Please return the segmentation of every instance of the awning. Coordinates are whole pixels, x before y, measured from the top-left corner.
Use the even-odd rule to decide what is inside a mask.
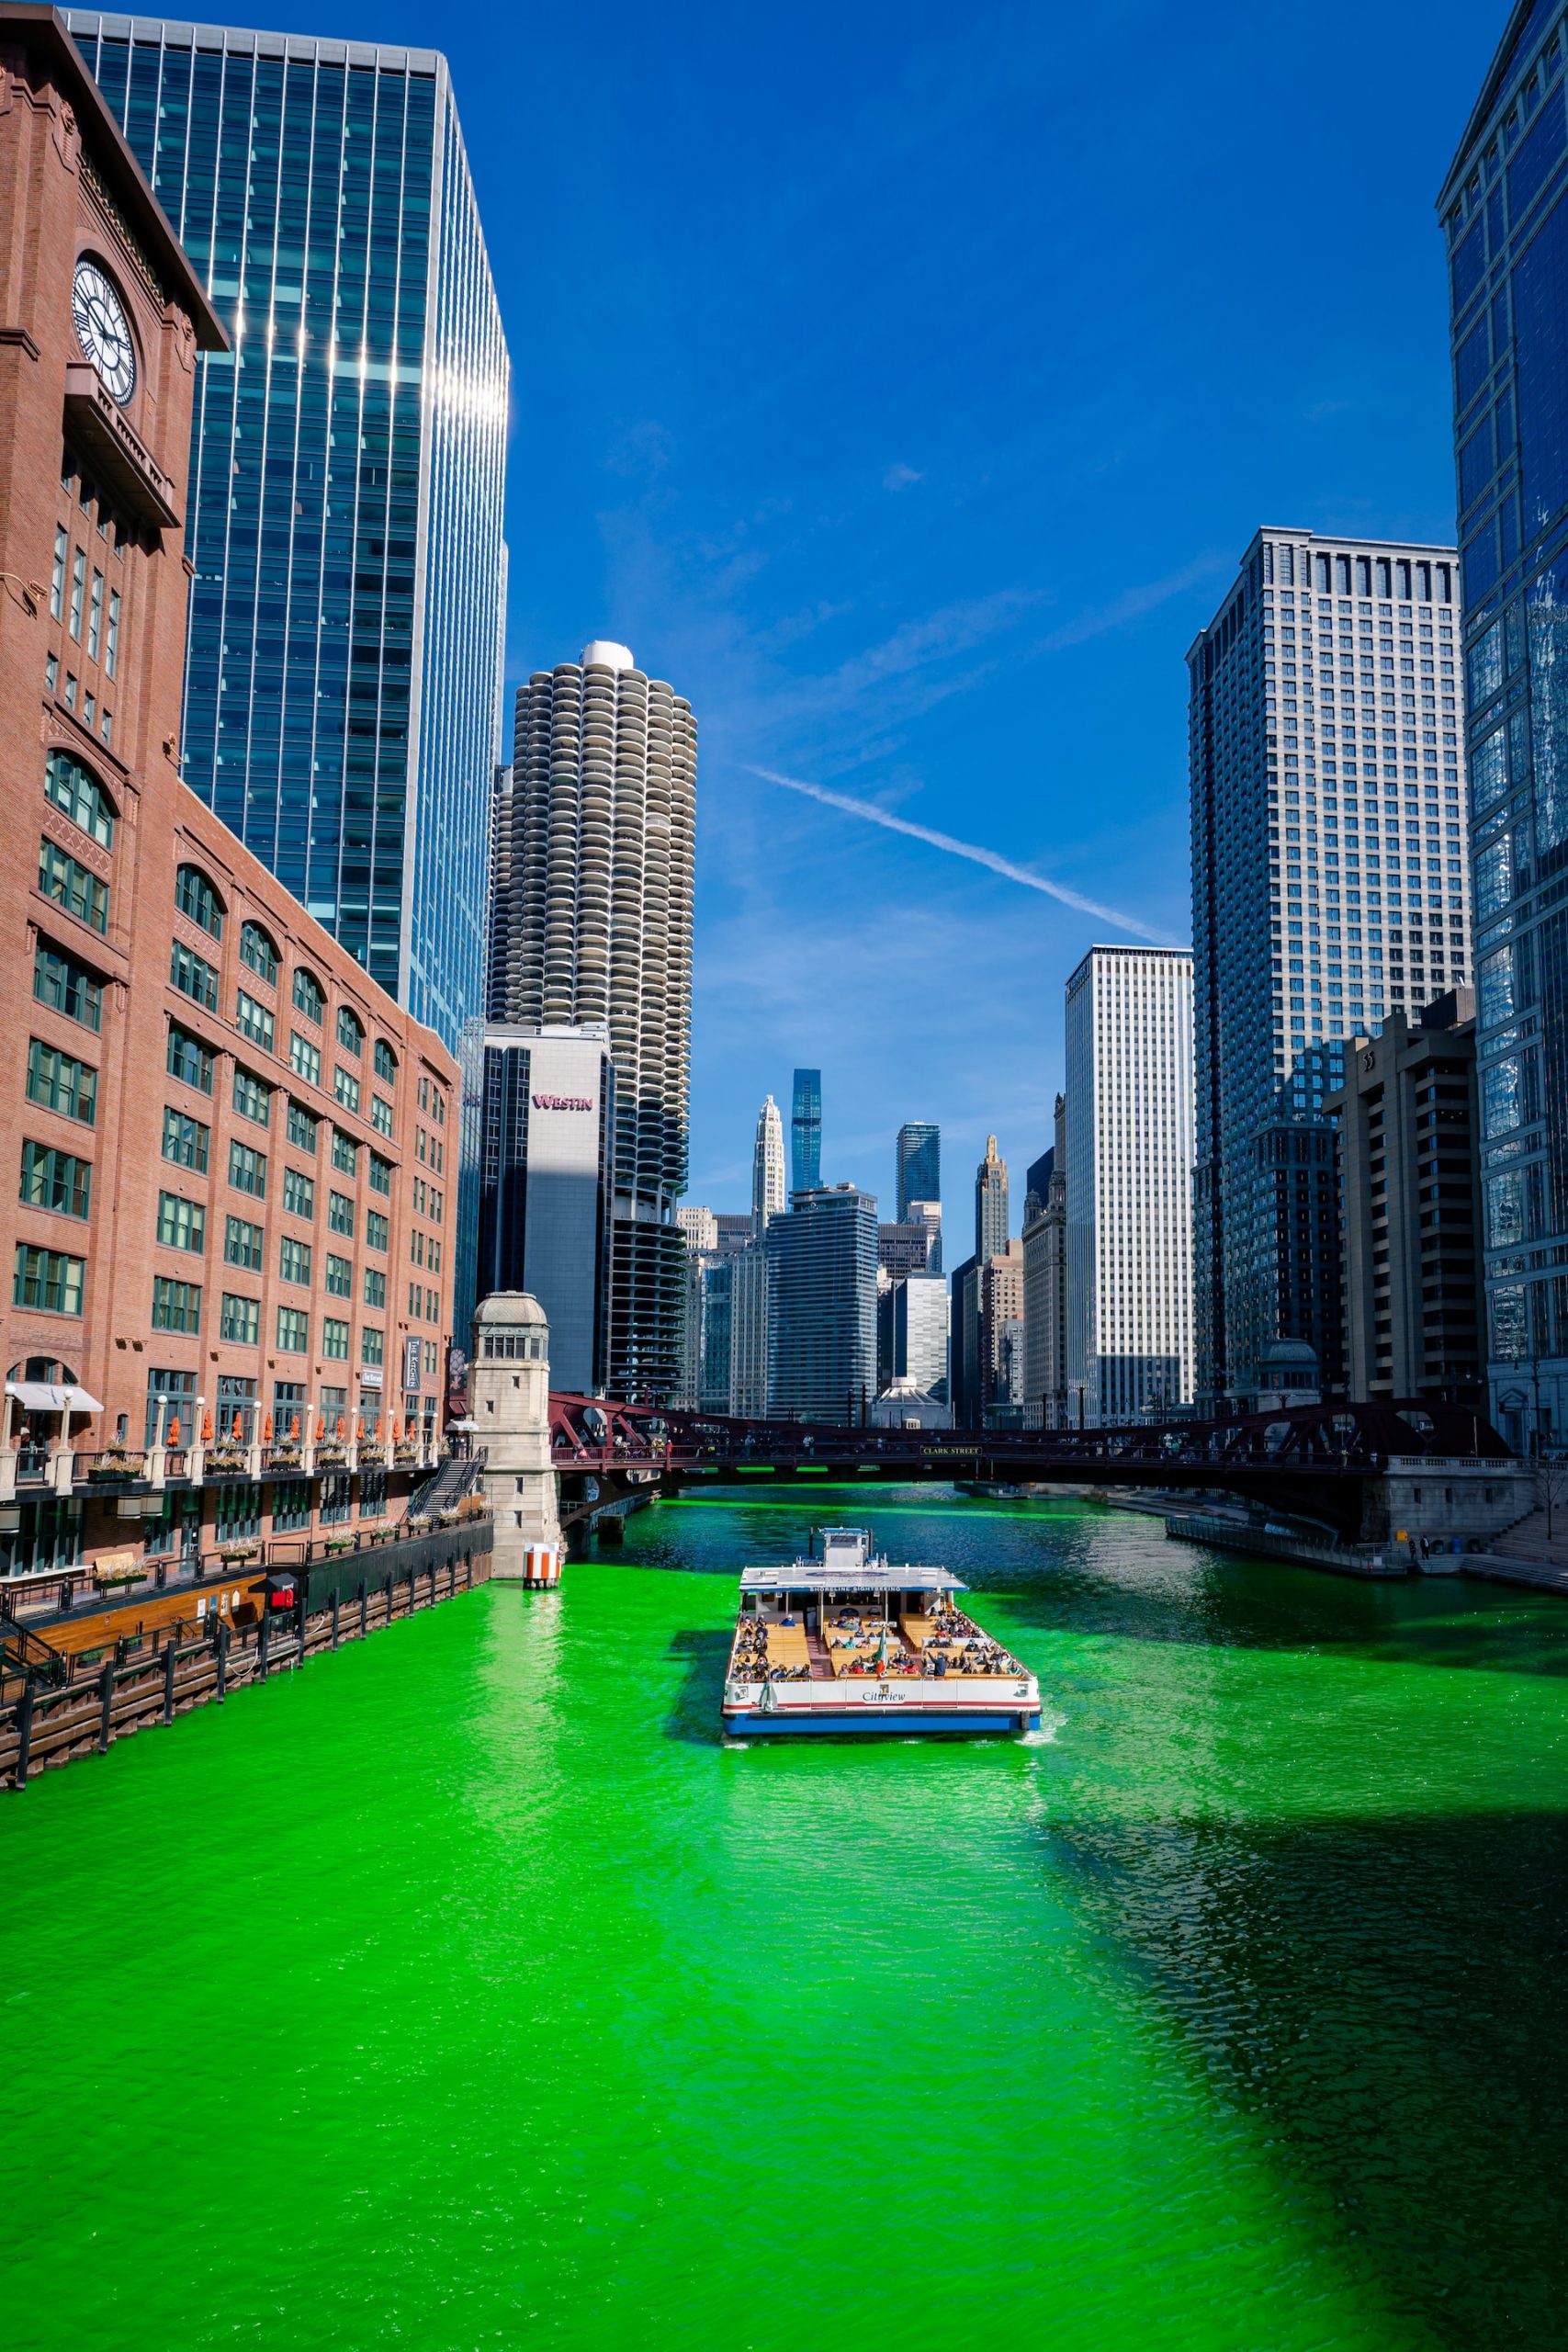
[[[105,1408],[80,1385],[6,1380],[5,1392],[29,1411],[65,1411],[96,1414]]]
[[[470,1417],[448,1421],[445,1426],[450,1430],[460,1432],[472,1432],[478,1429],[478,1423]]]

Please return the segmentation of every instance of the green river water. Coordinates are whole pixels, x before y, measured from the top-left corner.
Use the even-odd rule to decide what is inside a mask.
[[[92,2347],[567,2347],[569,2352],[959,2352],[996,2345],[1062,2352],[1425,2352],[1568,2342],[1566,1604],[1456,1579],[1367,1586],[1168,1543],[1157,1521],[1076,1503],[1010,1509],[908,1490],[852,1498],[893,1557],[945,1561],[973,1584],[977,1614],[1039,1672],[1046,1726],[1027,1742],[727,1747],[716,1722],[739,1563],[792,1556],[811,1521],[849,1505],[820,1491],[682,1500],[632,1520],[625,1555],[570,1566],[558,1596],[491,1587],[0,1800],[4,2120],[0,2341],[12,2352]]]

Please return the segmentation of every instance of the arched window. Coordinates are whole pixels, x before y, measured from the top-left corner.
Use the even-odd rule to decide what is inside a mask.
[[[378,1038],[374,1050],[374,1066],[378,1077],[389,1084],[395,1084],[398,1064],[392,1049],[386,1040]]]
[[[292,985],[292,998],[295,1007],[309,1020],[319,1026],[322,1019],[325,999],[323,989],[314,974],[303,966],[295,968]]]
[[[268,985],[276,985],[278,970],[278,958],[276,945],[266,931],[254,922],[247,921],[243,924],[240,942],[241,959]]]
[[[365,1032],[363,1025],[351,1009],[344,1004],[338,1009],[336,1025],[338,1042],[341,1046],[357,1057],[362,1052]]]
[[[206,874],[194,865],[183,864],[177,868],[175,899],[177,909],[218,939],[222,936],[223,910],[217,889]]]
[[[85,766],[69,752],[57,747],[49,752],[46,763],[46,797],[93,839],[107,849],[112,846],[115,820],[113,807],[102,786]]]

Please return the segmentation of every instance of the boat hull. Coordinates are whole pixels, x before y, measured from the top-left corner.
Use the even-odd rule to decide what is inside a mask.
[[[908,1736],[943,1734],[1012,1734],[1040,1727],[1040,1696],[1034,1678],[986,1679],[964,1689],[964,1678],[945,1679],[842,1679],[831,1685],[814,1681],[765,1684],[730,1681],[721,1711],[726,1731],[742,1736]]]
[[[964,1708],[934,1709],[918,1705],[897,1710],[819,1709],[764,1712],[755,1709],[724,1709],[725,1733],[735,1737],[806,1737],[863,1738],[949,1736],[1006,1736],[1040,1728],[1040,1713],[1020,1708],[1008,1712]]]

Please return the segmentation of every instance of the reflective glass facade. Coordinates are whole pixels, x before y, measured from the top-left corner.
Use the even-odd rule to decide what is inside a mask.
[[[233,344],[198,373],[186,534],[193,564],[183,747],[185,778],[383,985],[456,1048],[463,1018],[483,1007],[489,809],[500,734],[507,355],[445,60],[423,52],[72,12],[69,23],[207,288]]]
[[[1269,1350],[1280,1340],[1310,1340],[1328,1378],[1337,1370],[1339,1298],[1332,1254],[1329,1141],[1303,1132],[1322,1117],[1319,1057],[1337,1041],[1378,1031],[1389,1012],[1414,1011],[1471,976],[1460,594],[1454,549],[1263,530],[1254,541],[1216,616],[1189,651],[1197,1136],[1193,1193],[1198,1398],[1202,1406],[1249,1405],[1274,1385]]]
[[[910,1204],[917,1201],[937,1203],[941,1201],[940,1128],[933,1123],[911,1122],[900,1126],[897,1141],[897,1213],[899,1223],[908,1220]]]
[[[794,1071],[791,1133],[791,1193],[816,1189],[820,1183],[821,1132],[821,1070],[798,1069]]]
[[[1458,488],[1470,707],[1472,849],[1475,888],[1479,1080],[1491,1400],[1494,1418],[1514,1444],[1559,1443],[1568,1427],[1568,130],[1562,0],[1525,0],[1515,11],[1438,202],[1450,262]]]

